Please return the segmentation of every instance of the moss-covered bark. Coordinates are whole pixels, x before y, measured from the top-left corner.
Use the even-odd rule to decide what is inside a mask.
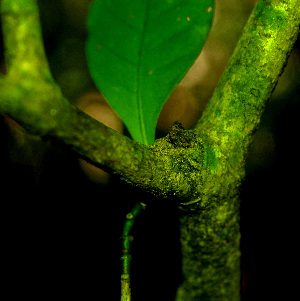
[[[239,220],[239,200],[236,195],[235,197],[229,197],[221,201],[222,204],[211,209],[205,209],[195,214],[188,214],[181,218],[181,239],[183,258],[183,272],[185,279],[177,294],[177,301],[187,300],[192,301],[213,301],[211,300],[234,301],[239,300],[240,296],[240,251],[239,247],[240,243]]]
[[[202,301],[207,300],[239,301],[240,274],[239,261],[239,209],[238,190],[244,175],[244,161],[253,133],[258,125],[265,106],[276,84],[299,32],[300,14],[300,0],[281,1],[277,0],[259,1],[246,26],[232,59],[202,117],[193,131],[185,131],[179,124],[175,124],[166,138],[156,140],[153,145],[146,147],[125,137],[93,119],[69,104],[52,78],[43,49],[36,0],[1,0],[4,42],[6,48],[5,55],[8,67],[8,75],[0,79],[0,112],[8,114],[31,132],[63,144],[88,160],[118,175],[128,183],[146,190],[152,194],[174,199],[182,210],[181,225],[181,235],[184,281],[178,291],[177,300],[191,301],[196,300]]]
[[[5,38],[6,42],[5,44],[7,48],[6,50],[5,59],[8,69],[10,75],[15,74],[46,79],[52,81],[52,76],[50,72],[43,45],[39,16],[38,11],[38,7],[35,0],[17,0],[17,1],[1,0],[1,15],[4,31],[8,33]]]
[[[183,215],[180,220],[181,226],[181,237],[184,281],[178,291],[177,300],[208,300],[237,301],[240,297],[240,251],[239,212],[239,188],[244,175],[244,157],[241,151],[230,154],[222,151],[219,144],[209,138],[203,132],[203,147],[205,151],[205,163],[198,175],[198,185],[197,198],[189,204],[181,204]]]
[[[221,147],[229,153],[238,144],[241,152],[246,153],[254,131],[260,122],[260,118],[269,99],[287,62],[290,52],[299,32],[300,4],[299,0],[279,1],[259,1],[255,7],[245,27],[230,61],[216,89],[195,129],[204,131],[214,140],[219,142]]]
[[[177,300],[210,300],[235,301],[240,300],[240,271],[239,260],[240,256],[239,243],[239,187],[244,175],[244,160],[254,132],[259,124],[261,116],[287,61],[290,52],[299,32],[300,12],[300,1],[260,1],[256,6],[251,15],[229,64],[212,97],[194,131],[203,137],[209,137],[204,145],[204,149],[210,149],[211,155],[205,158],[205,165],[209,165],[209,174],[199,192],[200,200],[187,208],[187,212],[181,219],[181,237],[183,260],[183,271],[185,279],[178,291]]]

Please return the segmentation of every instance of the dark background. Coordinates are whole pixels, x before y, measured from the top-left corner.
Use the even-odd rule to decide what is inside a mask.
[[[0,188],[2,229],[1,234],[2,258],[2,277],[9,299],[27,296],[32,299],[57,298],[99,299],[120,300],[119,286],[122,227],[127,213],[135,202],[143,197],[114,177],[106,184],[94,181],[83,172],[77,156],[62,148],[28,134],[6,116],[0,116]],[[296,283],[298,256],[297,252],[298,228],[297,202],[299,198],[299,153],[297,144],[299,135],[299,43],[297,43],[288,65],[264,115],[260,128],[257,132],[247,162],[247,174],[241,192],[242,270],[242,300],[271,300],[276,297],[288,300],[298,292]],[[182,282],[178,214],[176,208],[166,200],[153,200],[145,212],[138,216],[133,232],[135,239],[133,243],[132,282],[134,300],[174,300],[177,286]],[[45,44],[52,72],[67,98],[75,104],[80,97],[95,89],[87,68],[84,47],[86,36],[85,24],[89,1],[48,0],[39,1]],[[184,84],[204,107],[225,67],[254,1],[217,1],[215,22],[206,49],[207,76],[196,79],[191,75],[192,81]],[[2,73],[6,72],[1,49]],[[165,135],[165,129],[160,129],[157,135]]]

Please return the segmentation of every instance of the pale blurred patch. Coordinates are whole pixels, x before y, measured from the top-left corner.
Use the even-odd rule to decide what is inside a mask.
[[[115,112],[109,105],[103,96],[98,92],[88,92],[78,99],[77,103],[77,107],[95,119],[101,122],[111,128],[123,134],[123,124],[120,118]],[[87,177],[92,181],[96,183],[104,185],[108,183],[110,178],[109,174],[82,159],[79,159],[80,166]]]
[[[202,113],[201,102],[198,101],[192,89],[179,84],[175,89],[163,107],[163,108],[158,119],[157,126],[160,131],[168,132],[170,126],[176,121],[180,121],[185,129],[189,129],[194,127],[197,121]]]

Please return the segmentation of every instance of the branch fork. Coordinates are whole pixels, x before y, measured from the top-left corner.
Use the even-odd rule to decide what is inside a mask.
[[[210,190],[214,193],[224,184],[223,177],[230,175],[230,185],[235,188],[241,180],[245,155],[266,104],[286,63],[289,54],[299,32],[300,6],[299,0],[281,1],[276,0],[266,1],[259,1],[252,13],[229,64],[201,118],[193,131],[186,131],[177,121],[172,127],[169,134],[165,138],[156,140],[154,144],[147,147],[124,136],[92,118],[70,104],[64,97],[52,77],[44,51],[37,4],[37,0],[1,0],[1,9],[6,62],[8,69],[7,76],[0,78],[0,112],[7,114],[32,133],[64,144],[87,160],[105,170],[118,175],[128,183],[147,190],[155,195],[176,199],[183,203],[200,202],[202,207],[206,201],[202,197]]]

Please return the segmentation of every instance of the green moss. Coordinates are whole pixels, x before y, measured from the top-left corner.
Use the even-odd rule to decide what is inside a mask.
[[[1,84],[1,108],[32,132],[41,135],[47,135],[63,143],[91,161],[117,174],[130,184],[145,189],[155,195],[177,200],[182,210],[181,231],[184,281],[178,291],[178,300],[239,301],[240,268],[239,263],[240,254],[239,245],[239,211],[238,188],[244,175],[244,159],[254,131],[258,125],[265,106],[283,69],[290,51],[299,31],[299,0],[284,1],[272,0],[259,2],[253,13],[229,65],[194,131],[185,131],[179,123],[175,123],[167,137],[157,140],[153,145],[146,148],[124,137],[89,117],[75,108],[70,106],[53,83],[43,51],[36,1],[32,0],[1,0],[4,39],[6,46],[6,59],[9,69],[9,76]],[[122,277],[122,290],[129,291],[128,277],[125,273]]]
[[[289,52],[291,48],[290,39],[295,39],[299,30],[299,16],[295,19],[294,15],[295,9],[299,9],[299,2],[292,0],[287,2],[281,1],[263,1],[259,2],[251,17],[242,37],[220,82],[196,127],[197,133],[202,137],[203,153],[203,166],[205,170],[200,170],[201,181],[194,199],[182,206],[186,214],[181,220],[181,241],[182,245],[184,282],[178,291],[177,300],[183,300],[236,301],[240,299],[240,288],[239,211],[238,188],[244,176],[244,160],[254,132],[258,125],[262,114],[285,64]]]
[[[183,264],[183,271],[185,280],[179,289],[177,295],[177,301],[182,300],[196,301],[201,300],[206,300],[213,301],[217,300],[228,301],[238,301],[240,297],[240,254],[239,243],[240,237],[239,230],[238,215],[239,209],[237,196],[236,198],[228,198],[223,205],[212,210],[204,210],[198,215],[189,215],[181,218],[181,225]]]
[[[9,74],[17,74],[24,78],[29,77],[34,77],[47,80],[52,81],[52,76],[50,72],[44,50],[40,24],[39,19],[39,15],[37,1],[33,0],[19,0],[15,1],[3,0],[1,3],[1,9],[3,21],[3,31],[6,47],[5,56]]]
[[[213,172],[217,170],[219,166],[219,161],[217,156],[215,150],[211,149],[208,145],[204,144],[204,168],[209,168],[211,172]]]
[[[269,2],[271,1],[262,1],[257,4],[256,8],[257,14],[256,14],[254,19],[256,22],[258,26],[262,26],[267,29],[271,32],[275,32],[279,29],[280,30],[285,28],[287,24],[286,19],[288,15],[286,11],[282,9],[282,7],[278,8],[274,2],[275,1]]]

